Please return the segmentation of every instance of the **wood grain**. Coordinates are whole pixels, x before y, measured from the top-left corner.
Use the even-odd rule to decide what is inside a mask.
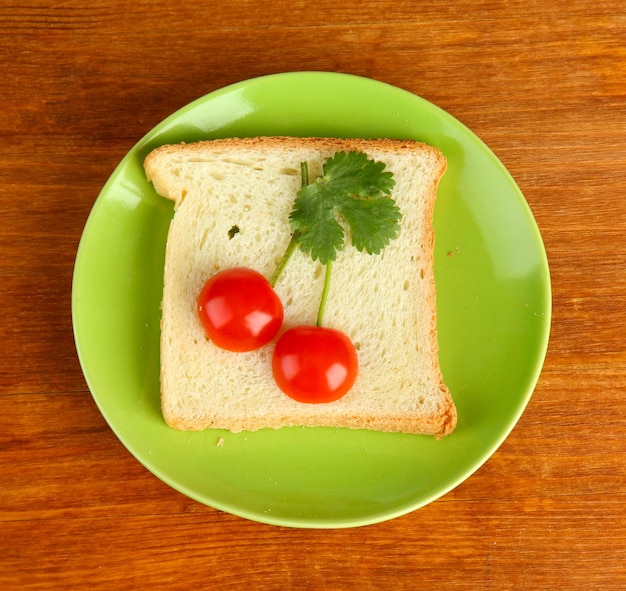
[[[626,582],[626,198],[626,14],[620,1],[431,1],[385,0],[307,3],[300,0],[209,2],[121,1],[7,1],[0,4],[0,214],[4,223],[0,238],[0,583],[1,589],[396,589],[461,590],[623,589]],[[155,124],[189,101],[232,82],[270,73],[299,70],[330,70],[366,76],[394,84],[431,100],[470,127],[495,151],[520,185],[539,224],[549,257],[553,290],[553,323],[549,351],[537,390],[517,427],[492,458],[468,480],[434,504],[392,521],[357,529],[317,531],[273,527],[247,521],[198,504],[165,485],[139,465],[112,433],[92,400],[77,362],[71,326],[71,285],[74,260],[83,226],[102,186],[124,154]]]

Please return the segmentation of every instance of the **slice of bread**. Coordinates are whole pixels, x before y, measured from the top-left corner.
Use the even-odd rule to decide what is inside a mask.
[[[150,153],[144,162],[145,172],[159,194],[175,201],[175,211],[167,239],[161,330],[161,399],[164,418],[169,426],[186,431],[220,427],[234,432],[286,426],[324,426],[426,434],[440,436],[450,433],[456,425],[456,408],[439,370],[433,259],[434,236],[432,220],[438,182],[447,166],[444,156],[434,148],[414,141],[276,137],[242,138],[163,146]],[[300,162],[308,162],[311,180],[320,174],[323,161],[338,151],[363,151],[371,158],[384,162],[397,181],[392,194],[402,213],[400,234],[378,256],[358,252],[348,241],[335,260],[323,325],[346,332],[358,350],[359,372],[355,385],[342,399],[328,404],[298,403],[281,392],[274,383],[271,366],[273,343],[250,353],[234,353],[218,348],[205,337],[197,312],[197,297],[206,280],[221,269],[247,265],[269,278],[290,240],[289,214],[301,183]],[[283,329],[300,324],[315,324],[324,278],[323,267],[297,249],[275,287],[286,312]]]

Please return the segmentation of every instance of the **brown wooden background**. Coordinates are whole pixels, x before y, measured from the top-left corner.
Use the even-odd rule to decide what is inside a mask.
[[[626,13],[622,0],[427,1],[385,0],[332,2],[220,0],[58,2],[1,0],[0,5],[0,517],[0,589],[407,589],[452,590],[625,589],[626,585]],[[405,88],[441,106],[476,132],[498,155],[522,187],[542,231],[551,265],[554,310],[551,342],[542,377],[526,413],[501,449],[471,478],[436,503],[393,521],[358,529],[327,531],[286,529],[249,522],[197,504],[161,483],[132,458],[106,425],[89,394],[76,357],[71,327],[70,288],[75,254],[85,220],[104,182],[130,147],[165,116],[199,96],[233,82],[264,74],[300,70],[329,70],[367,76]]]

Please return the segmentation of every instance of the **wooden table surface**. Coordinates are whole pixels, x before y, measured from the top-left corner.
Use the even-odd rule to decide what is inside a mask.
[[[451,590],[626,589],[626,11],[621,0],[430,1],[384,0],[307,3],[300,0],[98,1],[0,1],[0,214],[0,337],[0,589],[406,589]],[[71,285],[74,260],[85,221],[106,179],[133,144],[167,115],[197,97],[234,82],[265,74],[305,70],[346,72],[385,81],[427,98],[462,121],[493,149],[520,185],[540,226],[551,266],[553,314],[551,341],[541,378],[526,412],[501,448],[470,478],[436,502],[395,520],[354,529],[326,530],[291,529],[251,522],[196,503],[161,482],[133,458],[105,423],[89,392],[76,357],[71,321]]]

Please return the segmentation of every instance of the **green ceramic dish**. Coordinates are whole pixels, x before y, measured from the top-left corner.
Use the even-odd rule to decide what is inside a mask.
[[[550,325],[551,297],[548,265],[540,233],[519,188],[493,153],[469,130],[447,113],[409,92],[373,80],[334,73],[304,72],[274,75],[242,82],[204,96],[173,114],[144,137],[120,163],[98,197],[85,228],[76,259],[72,303],[76,346],[88,385],[105,419],[128,450],[155,475],[187,496],[218,509],[261,522],[294,527],[333,528],[366,525],[408,513],[440,497],[467,478],[492,455],[514,427],[532,395],[546,352]],[[440,358],[444,375],[456,402],[459,417],[457,431],[438,442],[430,437],[325,428],[289,428],[237,434],[211,430],[196,433],[178,432],[165,426],[159,408],[159,312],[166,235],[173,211],[171,203],[157,196],[143,174],[142,161],[151,149],[165,143],[223,137],[261,135],[413,138],[439,147],[448,159],[448,168],[439,190],[435,219]]]

